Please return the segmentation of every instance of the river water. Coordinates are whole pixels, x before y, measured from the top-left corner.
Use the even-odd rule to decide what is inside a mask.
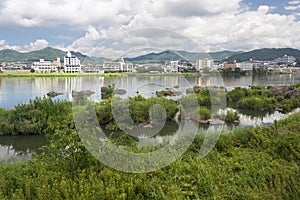
[[[261,86],[294,84],[300,82],[300,74],[280,74],[276,75],[252,76],[231,77],[211,76],[190,77],[176,76],[137,76],[109,77],[99,77],[95,76],[83,77],[22,77],[18,78],[0,77],[0,108],[11,109],[16,105],[20,103],[28,103],[30,99],[44,96],[51,91],[60,92],[64,94],[53,99],[61,99],[72,100],[72,91],[90,90],[96,93],[89,98],[96,101],[101,101],[101,87],[115,84],[117,88],[126,90],[127,94],[120,96],[123,98],[130,96],[134,96],[138,94],[147,97],[155,96],[155,91],[162,90],[166,88],[172,88],[184,94],[187,88],[197,85],[200,86],[224,86],[228,91],[238,86],[245,87],[252,85],[259,85]],[[8,137],[0,137],[0,162],[6,160],[16,160],[22,158],[29,159],[31,156],[31,152],[39,150],[37,149],[46,143],[46,139],[42,136],[26,136],[21,137],[12,136]],[[275,119],[281,119],[287,116],[280,113],[276,112],[262,117],[253,117],[240,114],[240,127],[271,124]],[[212,126],[202,129],[205,131],[221,129],[225,126]],[[160,137],[169,137],[170,133],[162,133]]]

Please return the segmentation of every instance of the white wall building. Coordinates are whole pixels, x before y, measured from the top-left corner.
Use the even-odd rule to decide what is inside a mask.
[[[114,72],[121,71],[121,68],[118,62],[111,62],[105,61],[103,64],[103,68],[105,72]]]
[[[275,62],[280,63],[290,64],[296,62],[296,58],[293,56],[283,55],[285,56],[275,59]]]
[[[180,64],[179,66],[179,61],[168,61],[170,62],[166,62],[166,72],[177,73],[179,70]]]
[[[239,68],[244,71],[252,71],[254,66],[254,64],[252,63],[247,62],[244,62],[240,63],[236,63],[236,68]]]
[[[106,72],[119,72],[117,71],[126,72],[132,72],[133,70],[133,65],[129,63],[125,63],[124,59],[123,58],[121,59],[117,62],[111,62],[105,61],[103,65],[103,70]]]
[[[210,59],[200,59],[202,60],[197,60],[196,63],[196,70],[201,71],[199,70],[208,69],[210,70],[213,69],[214,65],[214,61]]]
[[[67,52],[69,53],[64,57],[64,72],[67,73],[74,73],[81,72],[81,65],[80,61],[77,57],[72,55],[71,52]]]
[[[32,66],[30,67],[36,71],[34,72],[55,72],[59,71],[57,69],[56,63],[49,61],[45,61],[44,59],[40,59],[40,61],[38,62],[33,62]]]

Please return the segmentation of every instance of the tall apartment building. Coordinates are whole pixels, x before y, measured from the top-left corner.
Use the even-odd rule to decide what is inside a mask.
[[[214,61],[210,59],[200,59],[202,60],[197,60],[196,63],[196,70],[201,71],[199,70],[208,69],[213,69],[214,63]]]
[[[180,68],[179,61],[167,61],[165,65],[166,69],[166,72],[169,72],[174,73],[175,71],[175,73],[179,71],[179,66]]]
[[[72,55],[71,52],[67,52],[69,53],[64,57],[64,72],[67,73],[74,73],[81,72],[81,65],[80,61],[77,57]]]

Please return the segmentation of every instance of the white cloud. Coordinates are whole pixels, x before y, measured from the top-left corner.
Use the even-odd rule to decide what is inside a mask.
[[[94,24],[101,24],[101,26],[106,27],[113,23],[122,23],[127,20],[127,15],[130,14],[130,5],[117,0],[110,1],[88,0],[83,1],[79,0],[66,0],[62,1],[52,0],[4,0],[0,13],[1,13],[0,24],[11,24],[28,27],[37,26],[45,26],[61,24],[65,24],[85,26],[91,23]]]
[[[49,44],[46,40],[42,39],[38,39],[34,42],[32,42],[27,45],[25,45],[22,49],[22,51],[27,52],[38,50],[48,47],[48,43]]]
[[[181,17],[202,16],[213,15],[223,13],[231,12],[235,12],[239,9],[241,0],[230,0],[232,1],[224,0],[213,1],[201,0],[184,0],[186,1],[178,0],[166,0],[162,1],[160,0],[156,0],[149,8],[148,10],[155,16],[176,16]]]
[[[284,9],[287,10],[296,10],[300,8],[300,5],[296,5],[298,6],[285,6]]]
[[[4,40],[0,40],[0,47],[5,45],[6,43],[6,41]]]
[[[37,26],[45,26],[61,24],[79,25],[85,27],[92,24],[107,28],[108,27],[115,24],[126,24],[130,23],[132,17],[137,13],[142,13],[145,11],[154,16],[176,16],[181,17],[200,16],[213,15],[226,12],[235,12],[239,9],[241,0],[220,0],[216,1],[198,0],[163,0],[165,1],[157,0],[147,1],[125,0],[122,1],[116,0],[109,1],[105,0],[66,0],[62,1],[54,0],[3,0],[0,12],[1,13],[0,24],[11,24],[28,27]]]
[[[19,46],[11,46],[8,44],[7,43],[5,40],[0,40],[0,50],[7,49],[13,50],[17,50],[17,51],[21,50],[21,47]]]
[[[44,48],[48,47],[48,42],[46,40],[42,39],[38,39],[34,42],[30,42],[30,43],[23,46],[12,45],[12,46],[8,44],[7,43],[5,40],[0,40],[0,50],[7,49],[15,50],[21,52],[27,52],[39,50]]]
[[[288,4],[293,5],[295,5],[300,4],[300,1],[296,0],[294,1],[289,1]]]
[[[244,6],[241,0],[220,0],[216,1],[198,0],[147,0],[143,1],[129,0],[114,0],[110,1],[105,0],[3,0],[0,9],[0,25],[35,27],[64,25],[87,32],[68,47],[58,43],[54,46],[65,50],[69,49],[96,56],[114,56],[128,52],[143,51],[142,48],[155,49],[179,49],[209,51],[216,51],[225,49],[234,50],[246,50],[265,47],[289,47],[300,48],[300,24],[294,14],[288,15],[273,13],[274,8],[266,5],[259,6],[257,10],[251,11]],[[38,40],[22,47],[7,45],[5,41],[0,42],[0,49],[4,46],[25,51],[36,49],[49,45],[46,40]],[[290,1],[286,9],[298,8],[300,1]]]
[[[207,18],[206,20],[196,19],[189,21],[190,25],[185,31],[188,34],[198,39],[203,46],[210,50],[230,49],[241,50],[246,50],[267,47],[291,47],[300,48],[300,24],[296,22],[294,16],[288,16],[268,13],[268,8],[264,5],[263,7],[259,7],[257,11],[246,12],[238,15],[226,15],[219,17]],[[191,24],[196,24],[199,26],[192,26]]]

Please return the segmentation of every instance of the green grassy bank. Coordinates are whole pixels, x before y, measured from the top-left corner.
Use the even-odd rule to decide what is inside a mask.
[[[75,130],[64,125],[69,119],[62,119],[60,123],[55,124],[55,132],[50,137],[50,144],[45,150],[45,154],[27,162],[0,165],[0,199],[300,199],[300,113],[296,113],[285,120],[279,121],[276,125],[268,127],[243,129],[222,135],[213,150],[202,160],[199,156],[199,150],[203,141],[203,135],[197,136],[189,150],[180,158],[168,167],[150,173],[140,174],[131,174],[120,172],[105,166],[93,158],[82,145]],[[70,148],[65,148],[67,144]]]

